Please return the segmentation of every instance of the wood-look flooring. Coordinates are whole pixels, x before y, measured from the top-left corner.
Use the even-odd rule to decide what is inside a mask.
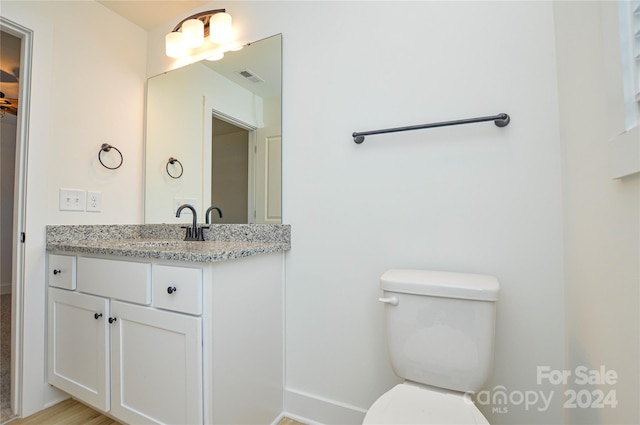
[[[18,419],[8,422],[9,425],[121,425],[121,423],[110,418],[73,399],[69,399],[36,413],[26,418]],[[305,425],[301,423],[288,418],[283,418],[278,425]]]
[[[34,414],[26,418],[19,419],[9,422],[10,425],[120,425],[120,423],[104,415],[73,399],[68,399],[62,402]]]
[[[11,313],[11,294],[4,294],[0,296],[0,423],[12,417],[13,413],[11,407],[11,331],[12,316]]]

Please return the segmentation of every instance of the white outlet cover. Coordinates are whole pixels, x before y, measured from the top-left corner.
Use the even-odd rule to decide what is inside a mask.
[[[87,191],[86,210],[88,212],[101,212],[101,192],[95,191]]]
[[[175,197],[173,200],[173,215],[177,214],[177,209],[184,204],[188,204],[194,207],[198,211],[197,199],[193,198],[179,197]],[[186,208],[181,212],[181,215],[191,215],[191,211]]]

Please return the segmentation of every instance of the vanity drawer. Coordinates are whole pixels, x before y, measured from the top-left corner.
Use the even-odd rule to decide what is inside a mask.
[[[74,290],[76,289],[76,256],[49,254],[48,257],[48,285],[65,289]]]
[[[154,265],[153,270],[153,281],[152,285],[153,303],[154,307],[196,315],[202,314],[202,270],[199,268],[194,268],[159,265]]]
[[[83,292],[140,304],[147,305],[151,303],[151,264],[135,262],[79,257],[77,261],[77,290]]]

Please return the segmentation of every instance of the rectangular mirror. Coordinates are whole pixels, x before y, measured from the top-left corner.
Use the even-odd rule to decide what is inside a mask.
[[[169,223],[190,222],[192,217],[183,213],[179,219],[175,217],[178,206],[185,203],[193,205],[197,209],[199,222],[205,222],[204,214],[209,206],[217,206],[223,213],[222,219],[214,212],[212,223],[281,223],[281,66],[282,38],[280,34],[246,45],[242,50],[226,53],[224,58],[218,61],[202,61],[150,78],[147,85],[144,199],[144,223]]]

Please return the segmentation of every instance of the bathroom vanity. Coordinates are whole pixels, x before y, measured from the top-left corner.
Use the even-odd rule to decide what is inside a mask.
[[[123,226],[123,232],[115,235],[113,228],[100,226],[49,226],[47,230],[48,270],[48,378],[50,384],[125,423],[201,424],[206,423],[273,423],[282,411],[283,377],[283,299],[282,278],[283,252],[289,249],[289,227],[280,225],[219,225],[212,228],[212,239],[202,242],[179,241],[179,226],[165,225]],[[163,226],[171,235],[159,235],[148,232]]]

